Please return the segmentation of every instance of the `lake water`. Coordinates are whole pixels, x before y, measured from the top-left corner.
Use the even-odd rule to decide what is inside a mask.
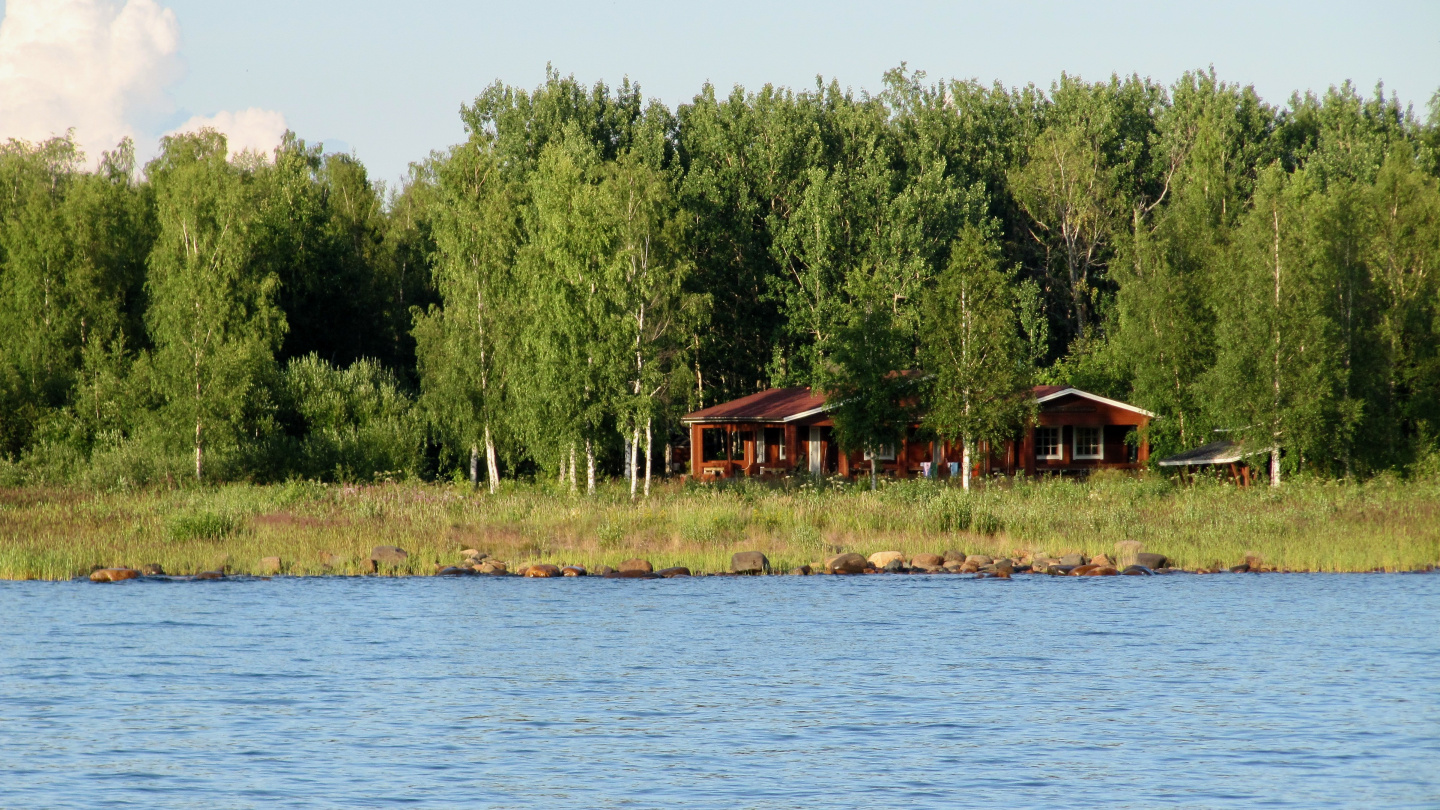
[[[974,580],[951,575],[670,580],[381,578],[117,584],[0,582],[0,807],[624,807],[791,808],[804,807],[1438,807],[1440,799],[1440,575],[1179,575],[1149,578]]]

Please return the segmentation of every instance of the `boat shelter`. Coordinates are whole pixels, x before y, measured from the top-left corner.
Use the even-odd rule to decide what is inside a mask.
[[[1238,442],[1227,440],[1219,440],[1157,461],[1158,466],[1166,468],[1178,468],[1183,478],[1192,479],[1195,468],[1207,468],[1225,470],[1231,481],[1241,486],[1249,486],[1252,481],[1252,469],[1247,459],[1255,456],[1268,454],[1268,450],[1247,450]]]
[[[690,475],[700,479],[804,473],[850,477],[868,474],[871,464],[869,454],[859,451],[842,453],[834,440],[834,424],[827,413],[825,397],[806,387],[769,389],[687,414],[681,422],[690,429]],[[1148,462],[1148,446],[1142,432],[1154,414],[1134,406],[1067,386],[1036,386],[1036,417],[1012,439],[997,444],[981,443],[972,457],[972,474],[1082,474],[1098,469],[1139,469]],[[911,425],[899,447],[881,447],[876,455],[882,473],[896,478],[958,475],[962,456],[960,446],[931,436],[919,425]]]

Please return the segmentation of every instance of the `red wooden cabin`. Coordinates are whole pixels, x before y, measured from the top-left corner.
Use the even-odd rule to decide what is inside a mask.
[[[817,475],[853,476],[869,473],[870,461],[863,452],[841,453],[833,438],[833,423],[826,412],[824,397],[806,388],[772,389],[690,413],[681,420],[690,428],[690,473],[698,479],[807,472]],[[1137,407],[1067,386],[1036,386],[1037,416],[1017,437],[995,448],[982,444],[973,461],[973,474],[1082,473],[1097,469],[1140,469],[1148,462],[1148,445],[1143,438],[1134,446],[1125,441],[1129,433],[1145,428],[1154,414]],[[881,471],[896,478],[930,474],[948,477],[961,461],[960,448],[949,443],[916,439],[879,452]],[[907,434],[918,437],[920,426],[912,426]]]

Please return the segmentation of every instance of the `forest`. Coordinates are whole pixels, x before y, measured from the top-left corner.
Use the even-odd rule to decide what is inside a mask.
[[[629,83],[588,85],[554,71],[533,91],[495,82],[461,109],[467,140],[418,160],[395,188],[371,180],[359,160],[290,135],[272,154],[231,153],[217,132],[170,136],[143,167],[129,141],[93,160],[68,137],[0,145],[0,485],[186,486],[201,482],[429,480],[547,480],[575,490],[618,475],[645,482],[664,471],[683,413],[772,386],[810,385],[835,396],[837,436],[852,449],[884,445],[911,424],[966,443],[1013,434],[1036,383],[1069,384],[1156,411],[1148,436],[1154,458],[1228,437],[1254,448],[1278,447],[1285,474],[1344,479],[1440,472],[1440,92],[1423,114],[1347,83],[1275,104],[1203,70],[1167,86],[1134,76],[1091,83],[1065,74],[1047,89],[929,78],[900,66],[873,96],[818,79],[812,88],[702,89],[672,110]]]

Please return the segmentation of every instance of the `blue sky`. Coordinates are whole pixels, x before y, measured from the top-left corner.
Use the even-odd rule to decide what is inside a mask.
[[[462,138],[457,109],[495,79],[529,88],[541,82],[547,62],[583,81],[631,79],[671,106],[687,101],[707,79],[726,91],[735,84],[808,86],[818,73],[857,89],[876,89],[883,71],[903,61],[935,78],[955,77],[1047,86],[1064,70],[1093,80],[1131,72],[1169,83],[1184,71],[1213,65],[1224,80],[1252,85],[1269,101],[1282,102],[1295,90],[1321,90],[1350,78],[1367,93],[1378,80],[1421,113],[1440,84],[1440,2],[1208,2],[1204,3],[1058,2],[979,3],[737,2],[702,4],[608,0],[536,3],[341,0],[26,0],[44,17],[60,5],[148,4],[172,13],[179,43],[164,79],[164,97],[126,114],[138,140],[225,111],[274,111],[303,138],[359,155],[377,179],[394,181],[410,162]]]

